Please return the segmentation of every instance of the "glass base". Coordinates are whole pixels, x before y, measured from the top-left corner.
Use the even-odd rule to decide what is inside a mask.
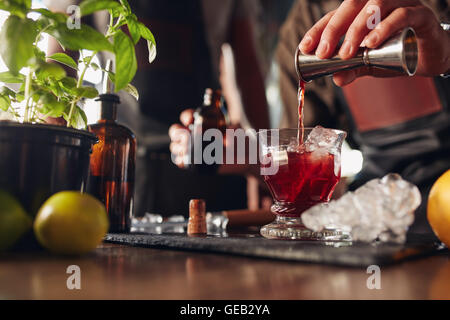
[[[352,241],[349,233],[334,229],[326,229],[319,232],[315,232],[309,229],[304,226],[300,217],[289,217],[277,216],[275,220],[271,223],[262,227],[260,230],[260,234],[264,237],[270,239],[279,239],[321,241]]]

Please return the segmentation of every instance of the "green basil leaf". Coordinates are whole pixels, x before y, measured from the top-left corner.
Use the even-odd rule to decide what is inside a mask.
[[[39,80],[44,80],[51,77],[58,80],[63,78],[67,75],[65,71],[60,65],[52,63],[47,63],[45,62],[40,64],[38,70],[36,71],[36,75]]]
[[[10,97],[15,98],[16,94],[16,92],[5,86],[4,86],[0,88],[0,94],[9,96]]]
[[[0,1],[0,10],[4,10],[9,12],[13,15],[15,15],[21,18],[25,18],[28,10],[27,6],[22,3],[22,1],[4,0]]]
[[[152,33],[143,23],[139,22],[138,21],[141,36],[145,39],[147,40],[148,49],[149,53],[149,63],[152,63],[156,57],[157,53],[156,48],[156,42],[154,37]]]
[[[21,74],[13,75],[11,72],[7,71],[5,72],[1,72],[0,75],[0,82],[9,83],[21,83],[24,81],[25,77],[25,76]]]
[[[42,16],[52,20],[58,23],[60,23],[65,24],[67,20],[67,16],[64,14],[60,12],[53,12],[47,9],[43,8],[38,8],[31,10],[34,12],[40,13],[42,19]]]
[[[73,111],[72,118],[69,124],[71,127],[78,128],[85,128],[87,124],[87,118],[85,113],[79,106],[75,106],[74,110]],[[68,121],[68,110],[67,112],[63,114],[65,120]]]
[[[37,26],[38,30],[42,30],[46,28],[52,24],[52,20],[46,17],[41,15],[36,21],[36,28]]]
[[[33,55],[33,43],[37,34],[37,32],[34,21],[26,18],[22,19],[16,16],[11,15],[5,22],[0,32],[0,54],[2,57],[4,62],[12,74],[17,75],[21,68],[26,66],[28,61]]]
[[[9,109],[11,102],[9,96],[0,94],[0,110],[7,111]]]
[[[60,86],[66,91],[70,94],[75,95],[77,95],[76,94],[75,90],[77,85],[77,81],[75,78],[71,77],[63,77],[59,82]]]
[[[116,59],[115,82],[115,90],[118,91],[124,88],[134,77],[137,70],[137,62],[133,43],[129,37],[125,33],[119,30],[114,36],[114,50]]]
[[[77,106],[77,115],[81,118],[82,122],[81,121],[81,126],[78,127],[82,127],[85,128],[87,124],[87,117],[85,112],[84,111],[84,110]]]
[[[126,18],[126,19],[129,32],[134,44],[137,44],[141,36],[140,30],[139,23],[136,18],[132,15],[131,15]]]
[[[44,115],[51,117],[61,117],[66,108],[67,105],[53,97],[48,99],[39,100],[40,103],[42,103],[38,111]],[[50,94],[45,96],[50,97]],[[47,101],[44,103],[42,102]]]
[[[115,83],[115,74],[114,72],[102,69],[105,73],[106,71],[108,75],[108,77],[113,83]]]
[[[58,100],[57,99],[53,94],[47,91],[42,89],[38,89],[32,94],[37,96],[33,98],[41,104],[51,104]]]
[[[110,10],[118,8],[122,6],[116,1],[110,0],[84,0],[80,5],[81,12],[82,16],[85,16],[101,10],[110,9]]]
[[[126,10],[127,12],[131,12],[131,8],[127,0],[119,0],[122,5]]]
[[[99,93],[98,92],[94,87],[84,86],[85,87],[75,88],[74,90],[75,94],[79,97],[83,97],[92,99],[98,97]]]
[[[93,62],[91,62],[90,64],[90,68],[91,66],[95,72],[96,71],[100,69],[99,65]]]
[[[34,53],[38,61],[45,61],[45,56],[46,58],[45,52],[41,51],[39,48],[35,47],[34,48]]]
[[[121,14],[125,14],[125,12],[123,8],[123,7],[119,6],[121,7],[117,8],[109,10],[109,11],[113,18],[118,18]]]
[[[46,32],[58,40],[62,47],[72,50],[78,50],[85,49],[95,51],[100,51],[105,50],[113,52],[114,50],[112,44],[107,40],[105,36],[91,27],[82,24],[80,29],[70,29],[64,24],[59,24],[55,27],[49,28]]]
[[[18,102],[22,102],[23,101],[25,97],[24,92],[23,90],[19,90],[16,94],[16,99]]]
[[[124,92],[125,91],[131,95],[137,100],[139,100],[139,94],[137,88],[131,84],[129,84],[124,88]]]
[[[61,85],[60,81],[57,80],[52,78],[49,78],[48,81],[47,87],[48,85],[48,87],[55,96],[60,97],[61,97],[66,93],[64,89]]]
[[[7,0],[7,2],[15,2],[23,7],[27,9],[30,9],[31,8],[32,0],[15,0],[13,1],[9,0],[10,1]]]
[[[76,70],[78,69],[78,65],[77,64],[71,57],[66,54],[62,53],[56,53],[46,58],[59,62],[63,64]]]

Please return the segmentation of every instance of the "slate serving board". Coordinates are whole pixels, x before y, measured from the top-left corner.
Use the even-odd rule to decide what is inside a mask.
[[[432,237],[420,235],[410,235],[406,244],[380,243],[369,244],[358,242],[322,242],[278,240],[268,240],[258,235],[236,236],[219,236],[189,237],[184,234],[133,234],[108,234],[105,238],[106,242],[125,244],[133,246],[218,253],[237,255],[251,257],[266,258],[282,260],[360,267],[375,264],[380,266],[396,263],[408,259],[416,258],[437,253],[446,249]]]

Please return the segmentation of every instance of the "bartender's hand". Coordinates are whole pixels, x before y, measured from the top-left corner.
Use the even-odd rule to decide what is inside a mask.
[[[418,62],[417,75],[430,76],[435,76],[443,73],[447,73],[450,69],[450,33],[442,29],[438,20],[432,11],[419,0],[345,0],[339,8],[327,14],[312,27],[305,35],[300,44],[300,50],[306,54],[313,52],[321,59],[330,58],[335,52],[340,39],[345,33],[345,39],[339,51],[340,57],[344,59],[353,58],[361,44],[370,48],[376,48],[386,40],[399,31],[407,27],[412,27],[416,32],[418,42],[419,58]],[[387,76],[392,75],[392,72],[382,70],[374,68],[362,68],[334,74],[334,80],[337,85],[343,86],[364,75]],[[367,21],[373,17],[374,12],[368,8],[375,5],[380,8],[381,21],[374,30],[369,29]]]
[[[193,123],[193,119],[194,109],[185,109],[180,115],[180,120],[181,124],[173,124],[169,129],[169,134],[171,141],[170,150],[174,157],[175,163],[180,169],[185,167],[184,159],[188,154],[189,148],[190,134],[189,125]]]

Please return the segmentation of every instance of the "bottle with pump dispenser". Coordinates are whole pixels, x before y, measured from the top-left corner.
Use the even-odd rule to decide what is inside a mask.
[[[112,85],[105,72],[104,79],[103,94],[100,95],[98,99],[100,110],[100,118],[95,124],[89,125],[88,129],[98,137],[98,143],[93,146],[90,163],[90,174],[87,187],[88,192],[104,203],[108,214],[110,224],[109,233],[126,233],[130,231],[130,226],[133,208],[134,185],[135,177],[136,137],[130,129],[116,122],[117,114],[117,109],[120,102],[119,96],[113,94]],[[110,70],[111,62],[110,59],[107,64],[106,70]]]

